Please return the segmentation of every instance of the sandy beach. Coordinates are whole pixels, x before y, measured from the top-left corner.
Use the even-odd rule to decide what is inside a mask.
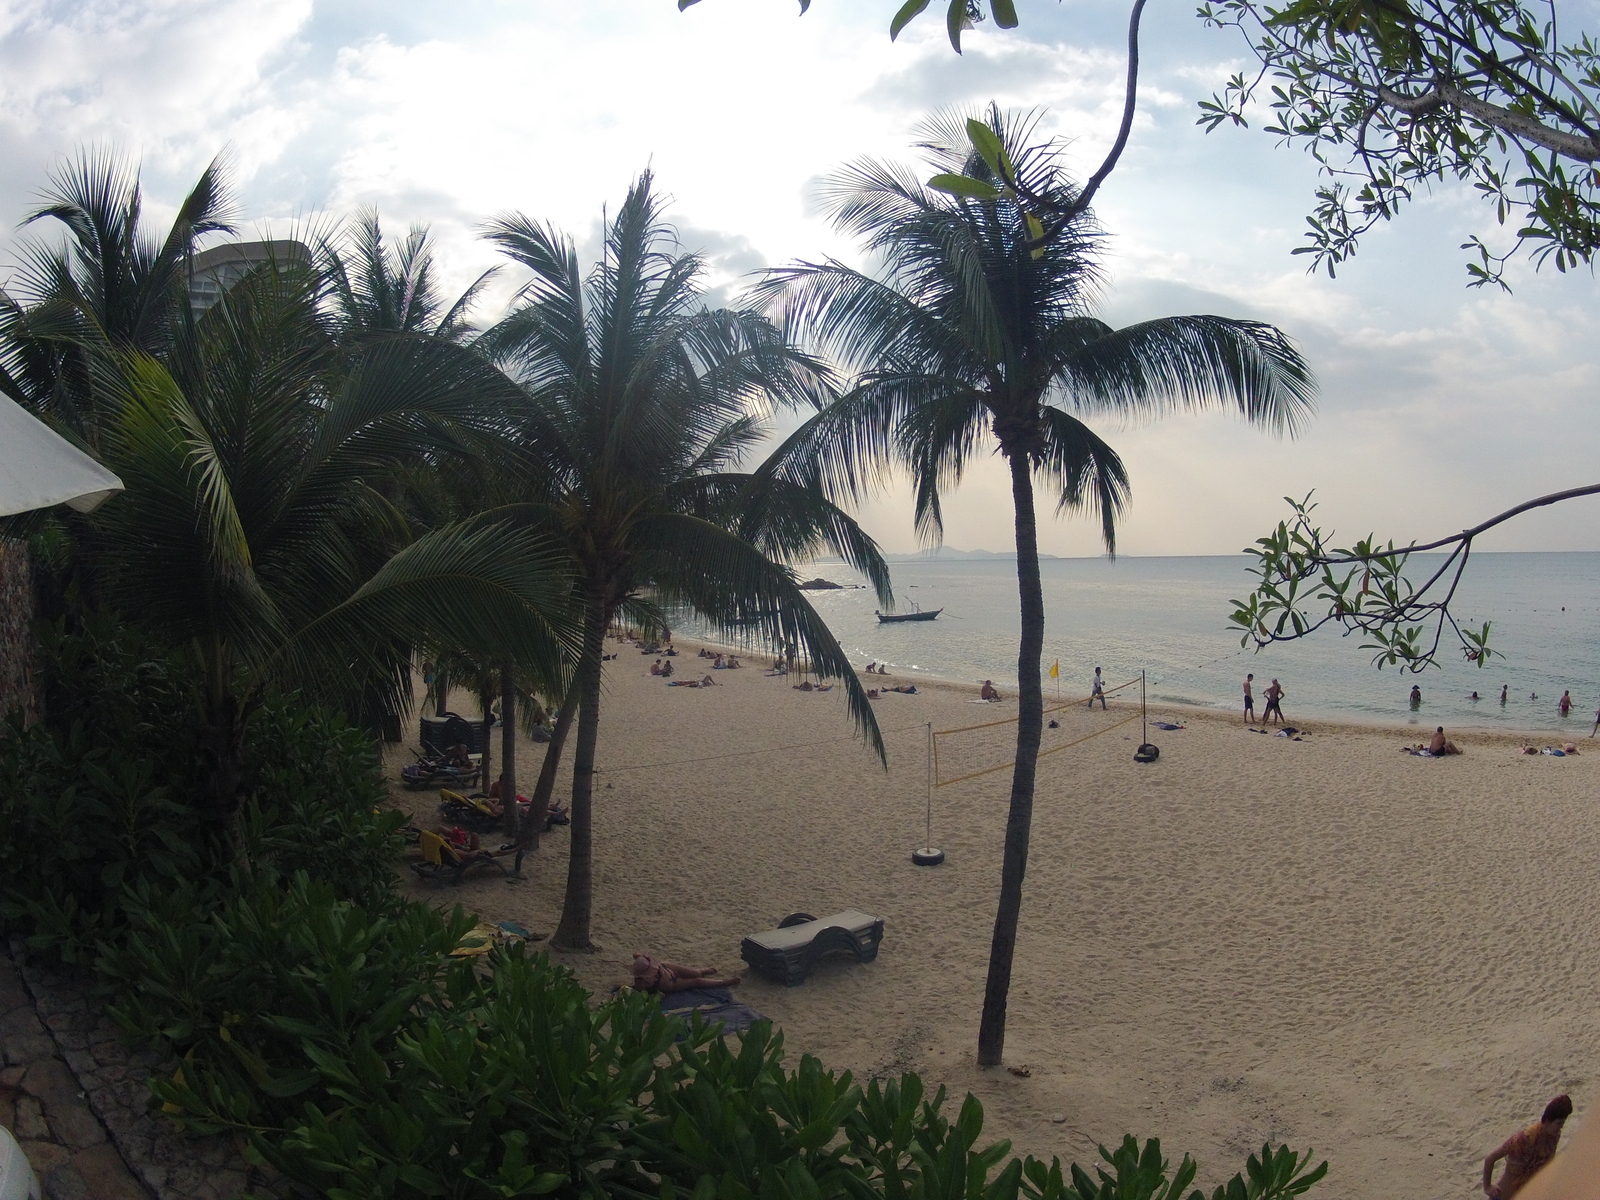
[[[1009,771],[935,789],[932,840],[949,855],[941,868],[913,867],[909,852],[923,842],[927,733],[1014,716],[1014,705],[973,705],[976,688],[928,687],[875,702],[891,760],[887,773],[851,732],[841,693],[803,693],[756,667],[717,673],[713,689],[670,688],[648,674],[650,658],[627,646],[607,667],[595,805],[595,954],[558,956],[597,992],[625,979],[631,951],[738,969],[740,939],[793,912],[864,908],[887,922],[880,958],[865,967],[839,960],[792,990],[751,975],[739,995],[782,1027],[791,1057],[813,1052],[831,1067],[876,1076],[911,1069],[985,1102],[988,1136],[1012,1138],[1018,1151],[1090,1162],[1097,1142],[1158,1135],[1172,1158],[1193,1153],[1208,1192],[1266,1140],[1313,1148],[1332,1165],[1315,1195],[1439,1199],[1477,1195],[1480,1159],[1560,1091],[1572,1092],[1580,1118],[1591,1105],[1600,1053],[1593,984],[1600,975],[1600,922],[1589,896],[1600,840],[1590,809],[1600,795],[1600,743],[1575,726],[1581,757],[1522,756],[1516,737],[1466,733],[1463,756],[1432,761],[1399,753],[1419,730],[1312,725],[1302,741],[1256,734],[1218,713],[1164,711],[1186,729],[1151,733],[1161,759],[1135,765],[1138,721],[1081,741],[1137,711],[1137,695],[1113,697],[1110,713],[1070,708],[1045,735],[1005,1057],[1031,1076],[976,1068],[973,1048],[996,897]],[[414,894],[552,932],[565,883],[567,835],[557,828],[514,883],[482,872],[458,889],[410,883]],[[943,778],[1005,761],[1011,726],[940,739]],[[433,824],[436,796],[393,788],[396,801]],[[528,744],[519,753],[519,781],[529,791],[544,747]],[[681,641],[680,675],[704,665]]]

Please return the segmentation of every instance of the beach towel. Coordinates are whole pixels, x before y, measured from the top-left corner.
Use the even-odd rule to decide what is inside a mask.
[[[1402,752],[1412,756],[1431,758],[1440,757],[1435,755],[1427,748],[1409,747],[1402,747]]]
[[[1185,725],[1171,723],[1163,721],[1151,722],[1155,728],[1167,731],[1173,731],[1185,729]]]
[[[696,1013],[707,1023],[722,1023],[724,1034],[745,1032],[755,1021],[768,1019],[750,1007],[734,999],[730,988],[695,988],[660,996],[662,1010],[689,1020]]]

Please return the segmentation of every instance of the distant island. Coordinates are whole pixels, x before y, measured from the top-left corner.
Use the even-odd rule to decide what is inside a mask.
[[[819,577],[796,585],[802,590],[844,590],[844,585]]]

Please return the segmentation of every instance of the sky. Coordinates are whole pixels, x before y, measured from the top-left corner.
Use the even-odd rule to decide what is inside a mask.
[[[477,234],[483,220],[512,210],[555,223],[592,248],[604,205],[615,205],[641,169],[653,169],[684,247],[706,254],[719,295],[732,295],[751,272],[799,258],[861,258],[817,211],[817,182],[860,156],[911,160],[916,127],[935,109],[987,104],[1041,109],[1041,129],[1066,141],[1067,162],[1082,177],[1096,168],[1120,117],[1126,8],[1109,0],[1022,0],[1020,30],[974,29],[957,58],[936,19],[923,18],[892,44],[886,26],[899,0],[816,0],[803,18],[792,0],[706,0],[683,14],[663,0],[0,0],[0,264],[15,263],[21,223],[54,167],[81,148],[115,148],[141,163],[150,218],[164,228],[181,196],[215,154],[228,156],[247,233],[326,225],[373,205],[396,234],[415,221],[432,226],[451,281],[462,287],[495,260]],[[1217,413],[1100,429],[1129,466],[1134,500],[1118,535],[1124,555],[1218,554],[1239,551],[1286,515],[1282,497],[1315,491],[1325,526],[1343,535],[1433,539],[1535,495],[1592,482],[1600,468],[1600,313],[1593,274],[1513,269],[1514,295],[1468,289],[1461,244],[1473,233],[1501,236],[1487,207],[1462,189],[1442,188],[1372,235],[1336,279],[1307,275],[1300,245],[1317,177],[1305,156],[1256,129],[1202,132],[1195,107],[1246,61],[1239,35],[1202,27],[1189,0],[1158,0],[1147,11],[1140,111],[1129,150],[1095,205],[1107,237],[1102,315],[1116,325],[1164,315],[1207,313],[1272,321],[1295,339],[1319,376],[1319,414],[1299,439],[1282,442]],[[945,504],[947,544],[1004,551],[1011,545],[1009,487],[999,460],[983,458]],[[1484,538],[1483,550],[1600,550],[1600,499],[1589,498],[1523,517]],[[864,525],[891,553],[917,550],[907,488],[895,484],[859,512]],[[1044,523],[1040,549],[1061,556],[1099,552],[1096,522],[1068,515]],[[492,319],[516,281],[509,274],[479,313]]]

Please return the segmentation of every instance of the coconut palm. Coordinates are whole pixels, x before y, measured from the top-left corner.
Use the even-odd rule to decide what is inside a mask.
[[[1288,433],[1310,412],[1314,388],[1308,368],[1285,336],[1269,325],[1210,316],[1169,317],[1114,329],[1094,317],[1096,229],[1087,217],[1045,240],[1032,219],[997,186],[980,199],[931,190],[906,168],[865,160],[835,178],[828,196],[837,228],[857,236],[882,268],[875,276],[833,261],[800,264],[771,273],[757,290],[786,327],[860,372],[852,390],[787,445],[784,454],[848,492],[872,485],[873,471],[897,458],[914,477],[916,525],[930,539],[941,530],[940,500],[992,437],[1010,472],[1021,615],[1018,726],[1001,883],[979,1039],[979,1064],[999,1063],[1028,846],[1042,715],[1041,668],[1044,616],[1037,547],[1036,483],[1050,487],[1058,510],[1097,513],[1108,552],[1114,550],[1115,521],[1129,494],[1125,469],[1111,447],[1084,423],[1090,416],[1151,417],[1177,409],[1231,408],[1251,424]],[[1051,146],[1031,143],[1032,119],[1007,118],[992,107],[982,124],[998,139],[1030,192],[1069,205],[1076,195]],[[949,115],[929,123],[923,145],[932,168],[944,176],[998,182],[961,120]]]
[[[571,589],[562,558],[523,532],[484,522],[441,527],[421,536],[373,482],[395,469],[438,460],[522,395],[511,382],[469,349],[424,335],[398,334],[352,348],[340,346],[323,305],[319,276],[306,264],[268,262],[231,288],[162,361],[135,350],[93,357],[106,403],[100,434],[105,461],[125,480],[126,492],[92,516],[82,549],[98,563],[109,603],[193,658],[198,673],[205,805],[219,833],[226,833],[242,799],[241,752],[249,719],[268,684],[292,684],[349,709],[385,696],[387,712],[399,712],[409,702],[411,645],[422,643],[480,647],[558,672]]]
[[[702,300],[702,262],[673,243],[646,173],[604,229],[603,259],[584,276],[571,241],[555,230],[515,215],[494,221],[487,236],[532,275],[513,310],[476,343],[522,381],[528,397],[521,442],[528,464],[524,515],[551,530],[568,551],[584,610],[581,655],[578,662],[570,859],[563,915],[553,940],[567,947],[588,946],[592,905],[592,781],[600,720],[602,648],[607,629],[619,614],[635,623],[659,625],[666,611],[686,608],[729,636],[802,646],[821,675],[841,678],[850,714],[880,756],[883,749],[866,695],[838,644],[809,604],[787,566],[825,547],[840,552],[889,596],[888,573],[874,543],[816,487],[797,477],[736,470],[739,460],[766,435],[773,404],[803,402],[816,382],[815,365],[790,352],[767,321],[748,312],[706,310]]]
[[[144,226],[142,188],[137,170],[114,152],[83,152],[53,174],[40,206],[28,215],[25,224],[49,220],[60,223],[67,235],[63,242],[26,242],[19,274],[0,295],[0,391],[93,446],[98,436],[97,395],[89,357],[95,347],[162,355],[187,317],[187,269],[198,239],[210,233],[232,231],[232,204],[222,161],[212,161],[186,196],[166,234],[158,237]]]
[[[469,311],[497,270],[493,268],[480,274],[459,297],[448,303],[440,292],[433,240],[428,227],[414,223],[397,246],[391,248],[385,241],[378,212],[370,208],[359,210],[346,226],[342,237],[321,239],[318,252],[332,292],[336,322],[344,341],[365,335],[401,332],[421,333],[460,342],[472,332]]]

